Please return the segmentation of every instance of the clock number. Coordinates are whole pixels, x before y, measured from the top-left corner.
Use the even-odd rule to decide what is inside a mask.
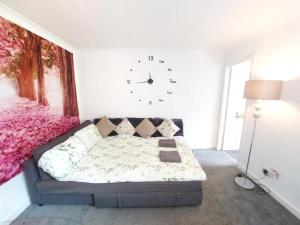
[[[148,56],[149,61],[153,61],[154,59],[154,57],[152,56]]]
[[[171,72],[173,70],[171,68],[167,68],[169,69],[167,70]]]
[[[172,79],[169,79],[170,83],[176,83],[176,81]]]
[[[149,104],[150,105],[152,105],[152,101],[150,99]]]
[[[167,91],[167,94],[173,94],[173,92],[169,91]]]
[[[127,82],[129,84],[132,82],[128,79]]]
[[[159,63],[164,63],[166,61],[162,60],[159,60]]]
[[[163,99],[159,99],[159,102],[163,102],[164,100]]]

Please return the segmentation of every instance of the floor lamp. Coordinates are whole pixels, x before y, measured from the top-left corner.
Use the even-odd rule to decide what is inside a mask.
[[[248,171],[251,154],[253,148],[253,144],[255,133],[257,119],[261,117],[261,108],[262,110],[261,104],[262,100],[279,100],[280,98],[282,85],[282,81],[274,80],[251,80],[246,82],[244,92],[244,98],[256,100],[256,104],[254,106],[254,111],[253,115],[254,119],[254,126],[252,132],[251,140],[246,167],[245,174],[239,175],[235,178],[236,184],[245,189],[251,190],[255,188],[255,184],[248,176]]]

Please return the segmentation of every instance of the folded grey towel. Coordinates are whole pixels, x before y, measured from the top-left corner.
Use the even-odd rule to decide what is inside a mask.
[[[159,147],[175,148],[176,148],[176,144],[175,139],[159,139]]]
[[[178,152],[179,151],[160,151],[159,153],[160,161],[163,162],[181,162],[181,158]]]

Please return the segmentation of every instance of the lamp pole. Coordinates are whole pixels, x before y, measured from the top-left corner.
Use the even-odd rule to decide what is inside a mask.
[[[251,155],[253,143],[255,134],[256,128],[257,119],[261,117],[262,102],[263,101],[258,99],[257,101],[256,99],[256,103],[254,107],[255,111],[253,114],[254,122],[254,127],[253,127],[251,140],[249,152],[247,162],[246,168],[246,172],[245,173],[247,177],[248,175],[248,169]]]
[[[254,119],[254,128],[253,128],[251,141],[250,148],[248,156],[246,168],[245,175],[248,176],[248,171],[249,163],[251,155],[253,143],[255,133],[256,127],[257,118],[255,116]]]
[[[261,111],[262,107],[261,106],[262,102],[261,100],[257,100],[255,105],[254,108],[255,110],[253,114],[254,122],[254,124],[252,132],[251,141],[248,155],[245,173],[245,176],[240,175],[235,178],[235,181],[237,184],[245,189],[251,190],[255,188],[255,184],[250,178],[249,180],[248,173],[249,164],[250,160],[252,151],[254,139],[256,128],[257,120],[260,116],[261,118]]]

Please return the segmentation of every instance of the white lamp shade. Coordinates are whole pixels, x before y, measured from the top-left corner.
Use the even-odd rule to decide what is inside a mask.
[[[280,98],[282,86],[282,81],[278,80],[250,80],[246,82],[244,92],[244,98],[251,99],[271,100],[279,100]]]

